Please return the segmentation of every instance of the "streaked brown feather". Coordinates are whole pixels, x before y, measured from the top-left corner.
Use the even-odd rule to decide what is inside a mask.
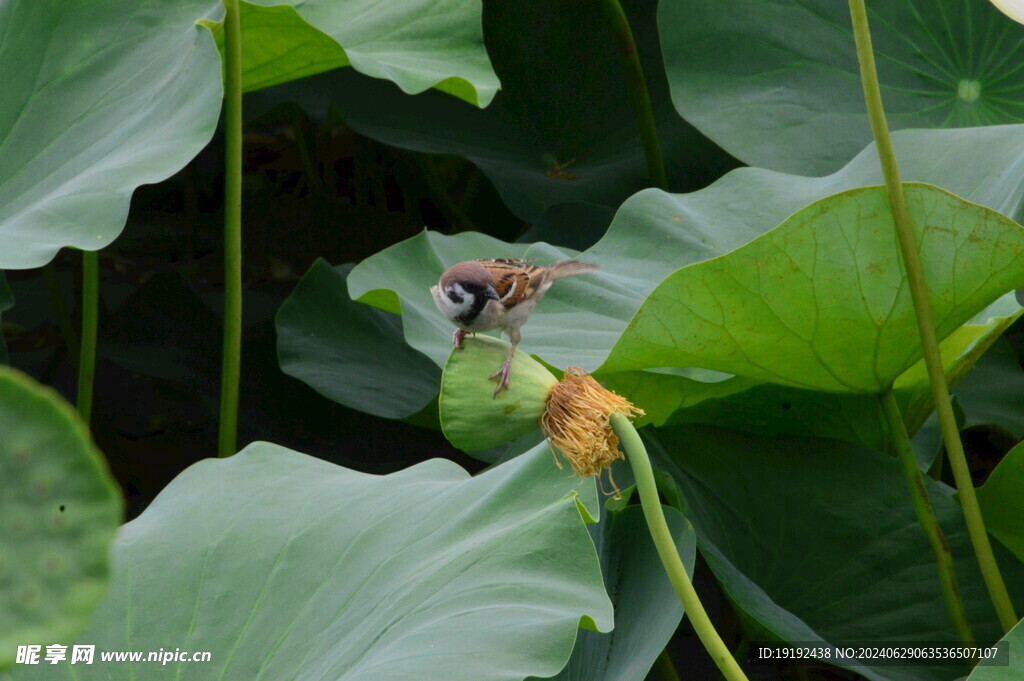
[[[490,272],[494,280],[494,287],[500,299],[501,303],[506,309],[510,309],[529,297],[543,281],[545,271],[543,267],[531,264],[532,260],[492,259],[477,261]]]
[[[545,284],[559,278],[598,269],[598,266],[574,260],[564,260],[548,266],[534,265],[535,259],[522,260],[503,258],[475,260],[490,272],[494,280],[494,287],[504,308],[510,309],[534,295]]]

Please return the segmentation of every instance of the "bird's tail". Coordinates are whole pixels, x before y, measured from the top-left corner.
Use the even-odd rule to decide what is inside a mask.
[[[546,267],[548,273],[547,278],[551,281],[564,277],[580,274],[591,271],[598,270],[599,266],[589,263],[573,260],[562,260]]]

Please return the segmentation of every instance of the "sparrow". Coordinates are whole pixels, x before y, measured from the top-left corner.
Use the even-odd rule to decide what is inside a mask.
[[[596,265],[574,260],[565,260],[548,265],[535,265],[533,260],[521,260],[500,258],[461,262],[447,269],[442,275],[437,285],[430,289],[438,310],[457,327],[453,335],[453,343],[456,349],[463,350],[462,341],[466,334],[487,331],[500,327],[509,336],[511,347],[500,369],[489,378],[498,380],[495,397],[509,385],[511,363],[517,346],[521,339],[520,329],[556,279],[599,269]]]

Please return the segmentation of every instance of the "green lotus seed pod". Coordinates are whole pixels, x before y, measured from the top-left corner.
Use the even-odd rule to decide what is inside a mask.
[[[0,563],[0,670],[16,664],[18,645],[70,642],[89,622],[96,608],[105,596],[109,579],[109,546],[121,522],[122,506],[118,487],[77,412],[55,392],[10,367],[0,366]]]
[[[517,438],[537,429],[549,394],[557,379],[548,369],[525,353],[517,351],[512,362],[509,387],[495,396],[496,381],[490,378],[502,365],[510,345],[503,341],[482,335],[463,339],[464,349],[451,352],[442,377],[440,397],[440,419],[443,432],[452,445],[465,450],[487,449]]]

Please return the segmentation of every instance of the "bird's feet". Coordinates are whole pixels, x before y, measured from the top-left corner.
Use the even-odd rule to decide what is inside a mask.
[[[510,379],[510,372],[512,357],[507,357],[501,368],[490,377],[492,379],[498,378],[498,385],[494,393],[494,397],[496,398],[500,392],[508,387]]]
[[[463,338],[468,334],[464,329],[457,328],[453,334],[453,343],[456,349],[460,350],[464,349],[462,342]]]

